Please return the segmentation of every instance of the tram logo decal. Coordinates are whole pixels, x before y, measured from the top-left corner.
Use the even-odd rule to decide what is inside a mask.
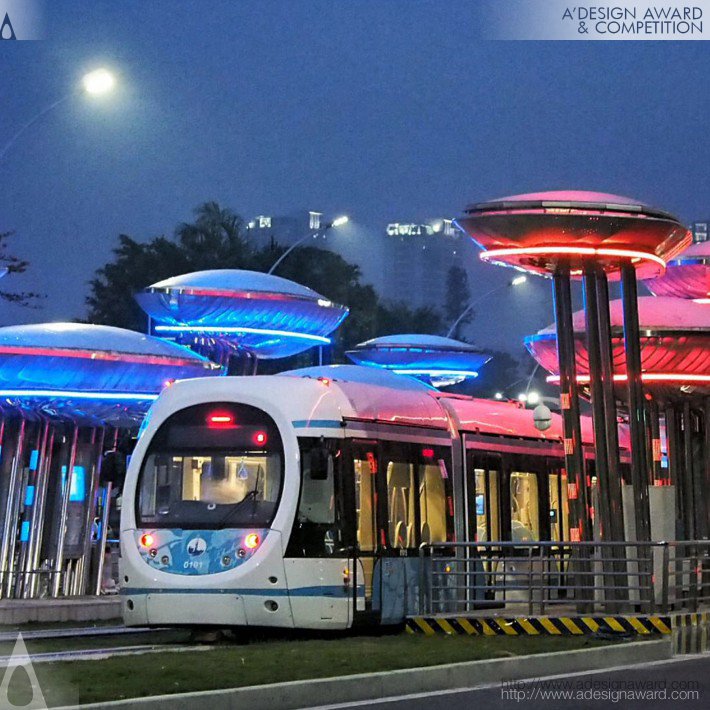
[[[187,551],[190,556],[196,557],[202,555],[207,549],[207,544],[205,540],[201,537],[197,537],[190,540],[187,546]]]

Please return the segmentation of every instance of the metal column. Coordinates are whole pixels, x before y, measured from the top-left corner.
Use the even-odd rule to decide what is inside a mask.
[[[589,361],[590,389],[593,418],[595,453],[595,466],[599,490],[600,510],[594,512],[599,514],[601,525],[601,540],[606,541],[612,540],[611,533],[610,490],[608,476],[609,460],[608,443],[606,433],[606,419],[601,370],[601,340],[598,313],[599,308],[596,278],[596,268],[594,264],[587,264],[584,271],[584,303],[586,319],[586,336]]]
[[[15,512],[20,495],[19,488],[22,480],[21,471],[24,452],[24,443],[26,432],[26,419],[21,414],[14,455],[12,462],[4,517],[2,529],[2,539],[0,547],[0,597],[9,595],[12,588],[14,565],[14,549],[17,527],[17,518]]]
[[[31,573],[30,586],[28,596],[33,597],[38,595],[40,587],[39,571],[41,546],[46,523],[45,516],[47,494],[52,462],[55,437],[55,428],[46,421],[47,435],[43,454],[40,458],[37,476],[37,485],[35,493],[35,501],[32,512],[31,533],[30,543],[28,551],[26,571]]]
[[[620,469],[618,426],[616,398],[614,389],[612,348],[609,303],[610,303],[607,276],[599,266],[596,272],[598,312],[600,343],[600,356],[602,391],[604,401],[605,433],[607,442],[608,470],[610,521],[610,539],[616,541],[624,540],[622,493],[622,485]]]
[[[105,562],[105,549],[108,537],[108,530],[110,507],[111,503],[112,483],[108,481],[105,486],[103,507],[102,508],[101,533],[98,543],[99,547],[95,592],[96,596],[101,594],[102,586],[103,571]],[[113,450],[117,450],[119,433],[118,429],[114,429]]]
[[[570,537],[572,541],[586,541],[592,538],[593,531],[589,519],[587,500],[587,485],[583,454],[579,405],[576,376],[576,358],[574,338],[571,292],[570,267],[568,262],[560,262],[553,277],[554,299],[560,379],[560,397],[563,419],[564,447],[568,481],[567,490],[570,509]],[[591,577],[591,569],[586,551],[579,550],[570,560],[576,579],[576,587],[580,592],[581,598],[587,598]],[[584,613],[589,604],[577,603],[578,612]]]
[[[56,551],[56,555],[53,567],[54,577],[52,583],[52,596],[55,597],[59,596],[63,586],[63,581],[62,577],[64,549],[67,523],[66,518],[67,515],[77,449],[79,428],[77,424],[74,424],[66,476],[62,493],[62,498],[58,529],[58,535]]]
[[[564,262],[559,264],[553,278],[555,315],[557,332],[557,343],[560,374],[560,397],[563,419],[565,458],[568,481],[568,497],[570,505],[570,517],[575,526],[570,525],[570,535],[573,541],[578,540],[584,541],[591,538],[591,527],[588,522],[587,490],[583,455],[580,416],[576,377],[576,367],[571,295],[570,269],[569,264]],[[572,532],[573,526],[577,531]]]
[[[91,557],[92,541],[91,536],[94,518],[96,514],[98,491],[106,430],[102,427],[99,434],[97,443],[94,431],[94,441],[96,458],[93,467],[89,494],[87,498],[87,508],[84,523],[84,532],[82,556],[80,562],[80,573],[78,577],[75,593],[80,594],[87,592]]]
[[[642,369],[639,333],[638,303],[636,273],[632,263],[624,263],[621,268],[621,279],[624,322],[624,337],[628,386],[630,430],[632,448],[631,457],[632,487],[633,485],[636,535],[636,541],[650,541],[650,521],[648,484],[650,476],[646,453],[646,437],[648,429],[642,381],[641,377]]]
[[[26,542],[23,546],[18,567],[22,574],[22,589],[17,593],[24,598],[30,597],[33,584],[34,571],[31,562],[31,552],[38,535],[41,535],[41,529],[42,520],[36,516],[37,502],[37,492],[40,474],[44,459],[49,435],[49,425],[47,420],[41,420],[38,429],[37,461],[34,471],[30,470],[30,476],[27,482],[27,490],[32,489],[33,493],[30,504],[26,506],[24,514],[22,524],[26,523],[29,529]]]

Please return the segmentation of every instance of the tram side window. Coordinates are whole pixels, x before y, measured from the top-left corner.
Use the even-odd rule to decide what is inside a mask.
[[[418,467],[420,506],[421,532],[421,539],[422,543],[443,542],[447,541],[449,531],[453,529],[453,513],[449,487],[449,474],[444,460],[439,458],[436,462],[421,464]]]
[[[416,534],[415,525],[416,487],[413,463],[389,460],[387,464],[387,479],[389,530],[390,546],[394,548],[416,548]]]
[[[511,472],[510,479],[511,525],[511,541],[518,542],[535,541],[540,539],[539,510],[538,483],[537,474],[526,472]]]

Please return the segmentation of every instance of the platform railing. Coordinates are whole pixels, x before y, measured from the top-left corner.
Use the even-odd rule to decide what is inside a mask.
[[[513,611],[534,615],[557,613],[564,606],[578,613],[666,613],[710,608],[710,540],[670,542],[488,542],[423,544],[420,549],[420,581],[419,614],[462,614],[486,609]]]

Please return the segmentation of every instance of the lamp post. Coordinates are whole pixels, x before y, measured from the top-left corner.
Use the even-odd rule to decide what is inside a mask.
[[[298,247],[309,239],[315,237],[319,234],[324,234],[332,228],[341,226],[347,223],[350,219],[346,216],[341,216],[328,223],[323,227],[312,232],[304,236],[292,245],[276,260],[267,273],[272,274],[288,255]]]
[[[470,303],[458,317],[454,322],[447,333],[446,337],[452,337],[458,325],[469,312],[477,305],[483,301],[489,296],[497,292],[507,288],[519,285],[527,281],[527,276],[522,274],[513,279],[509,282],[500,286],[495,287]]]
[[[85,74],[82,79],[80,88],[76,88],[44,108],[25,123],[19,129],[5,144],[0,151],[0,163],[6,154],[23,134],[27,130],[47,114],[83,91],[92,96],[96,96],[108,93],[112,90],[115,84],[115,77],[108,70],[101,68]]]

